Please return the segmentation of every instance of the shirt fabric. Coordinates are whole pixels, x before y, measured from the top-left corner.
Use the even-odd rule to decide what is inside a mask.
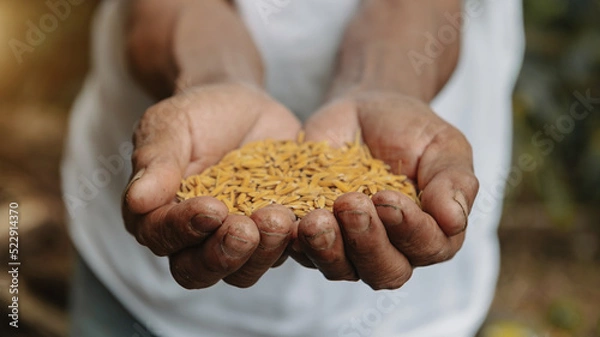
[[[62,168],[64,198],[69,214],[69,231],[78,252],[102,282],[129,311],[158,336],[180,337],[209,336],[473,336],[484,319],[493,296],[499,263],[499,252],[496,232],[511,155],[511,94],[523,53],[522,10],[520,0],[466,0],[463,12],[465,23],[461,39],[461,55],[455,73],[430,105],[440,116],[461,130],[473,146],[475,171],[481,187],[472,212],[464,246],[451,261],[415,270],[413,276],[401,289],[393,291],[374,291],[361,282],[334,282],[326,280],[317,270],[307,269],[290,259],[280,267],[270,270],[251,288],[239,289],[221,282],[207,289],[190,291],[182,288],[171,278],[167,258],[156,257],[126,232],[120,213],[121,195],[131,172],[131,134],[144,111],[154,103],[129,75],[125,59],[124,22],[128,1],[106,0],[99,5],[93,27],[92,68],[73,108]],[[303,119],[321,103],[345,27],[359,6],[359,0],[237,0],[239,11],[264,59],[267,91]],[[448,25],[434,35],[440,44],[457,31],[454,13],[447,13]],[[428,58],[427,50],[416,51]]]

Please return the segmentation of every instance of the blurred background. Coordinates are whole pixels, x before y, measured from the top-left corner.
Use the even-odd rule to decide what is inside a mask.
[[[520,78],[514,94],[515,168],[523,156],[532,156],[537,164],[533,170],[517,170],[509,184],[503,219],[499,231],[502,250],[501,272],[495,299],[487,321],[479,335],[485,337],[501,337],[600,336],[600,102],[589,105],[589,114],[579,120],[568,117],[571,105],[587,95],[600,99],[600,0],[524,0],[527,52]],[[3,312],[0,336],[66,336],[68,317],[66,309],[73,250],[66,234],[58,168],[69,109],[79,89],[88,66],[89,23],[98,0],[87,0],[72,8],[72,13],[46,34],[37,47],[14,44],[14,39],[25,41],[28,20],[37,23],[49,11],[43,1],[0,0],[0,205],[2,220],[0,239],[3,248],[8,242],[6,223],[9,202],[18,201],[21,218],[19,235],[21,267],[19,289],[21,311],[18,334],[8,328],[5,311],[9,302],[8,287],[10,280],[6,273],[0,273],[0,303]],[[7,249],[1,248],[0,262],[8,261]]]

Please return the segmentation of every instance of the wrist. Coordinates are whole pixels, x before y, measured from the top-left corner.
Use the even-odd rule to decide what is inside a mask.
[[[429,103],[444,86],[452,74],[457,63],[460,45],[460,27],[454,27],[455,38],[441,46],[439,41],[432,41],[447,23],[446,13],[460,12],[460,0],[446,0],[442,1],[370,1],[365,3],[346,31],[337,60],[336,75],[329,97],[337,97],[348,92],[365,91],[375,91],[392,92],[417,98]]]
[[[353,99],[375,95],[390,95],[411,97],[424,102],[430,102],[435,96],[437,92],[436,87],[428,84],[432,82],[427,82],[423,85],[416,85],[417,81],[412,81],[413,84],[388,86],[383,83],[371,83],[371,84],[356,82],[347,82],[339,81],[332,87],[327,96],[327,101],[333,101],[341,99]]]
[[[202,1],[176,0],[165,2],[161,0],[136,0],[132,6],[127,31],[127,56],[130,70],[134,76],[149,93],[159,99],[165,98],[180,90],[187,88],[219,83],[239,82],[262,87],[263,77],[263,64],[259,53],[243,23],[230,3],[223,1]]]
[[[333,99],[342,96],[373,92],[384,92],[413,97],[429,103],[445,85],[454,71],[458,58],[458,48],[453,52],[431,64],[417,65],[411,57],[411,51],[401,47],[385,46],[380,47],[370,46],[358,54],[346,55],[344,59],[340,59],[338,66],[339,70],[326,98]]]
[[[223,62],[218,66],[212,66],[208,64],[198,65],[192,63],[188,66],[182,65],[179,68],[174,83],[174,92],[180,92],[192,87],[199,87],[213,85],[240,85],[263,89],[263,77],[262,64],[252,64],[252,62],[241,57],[233,57],[229,58],[225,56],[220,62]]]
[[[357,109],[365,104],[365,103],[382,102],[392,99],[393,101],[402,100],[419,102],[428,106],[432,99],[428,97],[434,97],[433,93],[420,92],[416,90],[410,90],[406,91],[402,90],[377,87],[369,87],[357,85],[353,85],[337,91],[328,95],[324,105],[327,105],[336,102],[351,102]]]
[[[174,89],[183,89],[190,86],[200,86],[224,83],[236,83],[240,82],[255,86],[262,87],[264,70],[261,56],[244,24],[230,4],[224,1],[213,2],[195,1],[190,3],[186,9],[181,11],[172,33],[171,54],[176,73]],[[212,9],[212,15],[204,15],[203,21],[199,22],[198,13],[205,13]],[[200,37],[199,31],[203,32]]]

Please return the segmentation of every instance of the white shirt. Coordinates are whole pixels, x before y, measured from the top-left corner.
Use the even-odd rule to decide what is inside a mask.
[[[74,106],[62,170],[64,196],[70,216],[70,234],[80,254],[99,278],[127,309],[158,335],[173,337],[216,336],[473,336],[484,318],[494,293],[499,257],[496,230],[500,215],[503,189],[510,162],[511,138],[511,93],[524,49],[520,0],[468,0],[465,5],[466,24],[462,33],[461,57],[455,73],[432,103],[433,110],[465,134],[473,146],[475,171],[482,185],[470,218],[466,241],[460,252],[449,262],[415,270],[413,277],[400,290],[375,292],[362,283],[327,281],[318,271],[302,267],[292,260],[270,271],[254,286],[248,289],[238,289],[221,282],[208,289],[191,291],[181,288],[171,277],[166,258],[156,257],[126,232],[120,213],[120,198],[131,171],[131,133],[141,115],[153,102],[128,75],[124,54],[124,14],[127,1],[105,0],[100,4],[93,30],[92,69]],[[359,0],[237,0],[239,10],[264,58],[268,92],[303,118],[320,104],[345,27],[356,10]]]

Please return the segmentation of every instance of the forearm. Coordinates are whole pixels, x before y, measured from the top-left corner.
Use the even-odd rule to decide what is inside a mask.
[[[150,93],[159,98],[163,98],[186,87],[226,81],[244,82],[262,86],[263,70],[261,58],[241,19],[227,0],[205,0],[201,1],[187,0],[133,0],[130,10],[127,31],[127,53],[131,71],[135,77]]]
[[[349,26],[342,42],[333,84],[329,94],[331,98],[354,92],[377,90],[405,94],[428,102],[435,97],[451,76],[458,59],[460,40],[460,28],[452,25],[446,15],[455,15],[461,11],[461,0],[365,0]],[[438,37],[440,32],[444,34],[442,38]],[[433,53],[429,48],[436,48]]]

